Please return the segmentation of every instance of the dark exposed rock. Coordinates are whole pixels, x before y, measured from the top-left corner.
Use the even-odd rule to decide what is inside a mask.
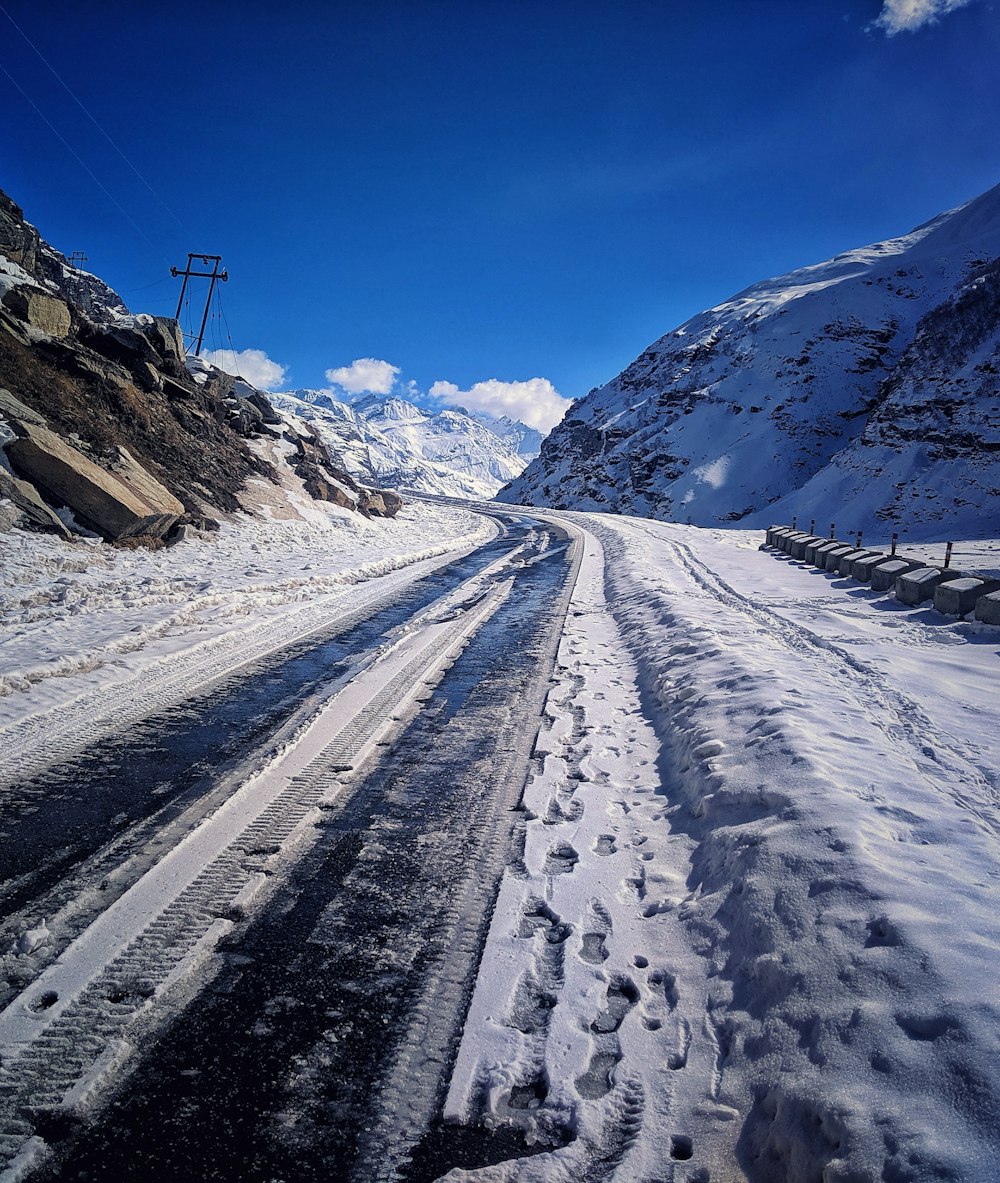
[[[307,492],[317,500],[325,500],[346,508],[357,509],[366,516],[371,516],[361,503],[361,491],[351,476],[342,470],[331,457],[325,445],[316,436],[302,436],[289,430],[284,434],[296,447],[296,455],[292,461],[293,468],[302,481]]]
[[[68,506],[83,525],[124,544],[181,538],[189,530],[219,528],[211,513],[240,511],[240,491],[252,475],[278,481],[276,469],[246,442],[264,437],[278,438],[285,421],[262,392],[214,367],[201,367],[193,378],[186,369],[183,336],[175,319],[145,315],[131,316],[118,296],[99,279],[75,268],[41,238],[16,204],[0,191],[0,252],[24,271],[0,286],[0,417],[14,425],[18,438],[6,446],[18,479],[6,477],[0,496],[15,505],[17,519],[64,534],[67,530],[50,506]],[[360,509],[361,489],[318,439],[290,434],[297,447],[293,466],[311,495],[363,513],[391,516],[402,502],[394,494],[368,495],[369,509]]]
[[[110,323],[128,311],[121,297],[96,276],[71,266],[67,259],[43,240],[34,226],[26,222],[21,208],[0,190],[0,253],[16,263],[47,291],[59,295],[73,307],[82,311],[94,321]]]
[[[71,535],[69,531],[53,511],[46,505],[36,489],[30,482],[11,476],[4,468],[0,467],[0,499],[10,500],[24,518],[24,524],[31,529],[54,533],[68,539]]]
[[[9,419],[14,418],[42,426],[47,426],[44,417],[36,412],[16,398],[7,390],[0,388],[0,418]]]
[[[0,317],[0,376],[16,398],[36,412],[60,435],[78,434],[95,456],[113,463],[122,445],[157,480],[172,490],[190,512],[203,513],[205,507],[228,513],[240,509],[237,493],[250,475],[274,476],[272,467],[249,450],[243,440],[226,425],[218,399],[185,377],[162,377],[166,397],[141,392],[130,370],[76,342],[51,341],[32,346],[7,330],[6,320]]]

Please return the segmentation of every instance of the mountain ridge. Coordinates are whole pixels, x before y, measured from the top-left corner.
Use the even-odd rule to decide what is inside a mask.
[[[954,431],[938,423],[938,408],[928,400],[908,439],[887,442],[892,417],[900,413],[903,376],[927,391],[921,367],[940,365],[928,353],[927,316],[972,316],[980,322],[976,349],[992,356],[999,345],[983,307],[994,291],[984,272],[1000,254],[1000,189],[999,185],[970,202],[932,218],[903,236],[862,247],[754,284],[662,336],[613,380],[576,403],[543,444],[539,458],[498,495],[502,501],[639,514],[701,525],[765,525],[778,516],[823,517],[843,506],[859,530],[893,525],[911,533],[959,526],[985,528],[981,506],[995,530],[1000,524],[994,492],[1000,483],[991,425],[999,416],[994,379],[971,358],[949,357],[952,369],[973,368],[950,393]],[[921,430],[951,438],[950,455],[938,454],[934,471],[916,455]],[[961,295],[979,275],[986,286],[975,299]],[[879,447],[882,467],[891,466],[893,480],[881,477],[873,461]],[[969,435],[968,422],[982,425],[981,441]]]
[[[269,399],[281,410],[308,424],[338,456],[342,464],[355,478],[426,494],[471,498],[490,499],[508,481],[519,474],[529,460],[516,449],[539,433],[513,420],[505,421],[451,407],[424,409],[397,394],[371,395],[350,404],[335,398],[330,390],[300,390],[269,394]]]

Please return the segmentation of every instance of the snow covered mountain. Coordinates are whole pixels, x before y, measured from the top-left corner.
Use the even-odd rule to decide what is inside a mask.
[[[268,396],[276,407],[309,423],[327,445],[339,455],[346,470],[359,479],[381,485],[440,495],[489,499],[507,482],[519,475],[531,457],[518,453],[523,444],[531,447],[538,433],[510,419],[491,420],[486,416],[472,416],[460,409],[424,410],[399,397],[370,396],[351,405],[333,398],[328,391],[302,390]]]
[[[978,532],[1000,528],[1000,192],[999,187],[899,238],[852,251],[758,284],[690,320],[656,342],[615,379],[578,402],[544,442],[540,457],[499,495],[504,501],[631,513],[703,525],[737,522],[758,526],[796,514],[853,529],[897,528],[917,537],[951,529]]]
[[[461,410],[471,418],[487,427],[492,433],[507,441],[516,453],[524,459],[526,463],[536,458],[539,453],[544,436],[541,432],[507,416],[495,417],[483,412],[469,412]]]

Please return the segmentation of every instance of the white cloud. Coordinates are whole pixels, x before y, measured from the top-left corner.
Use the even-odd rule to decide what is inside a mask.
[[[232,375],[241,377],[256,388],[265,391],[278,389],[284,382],[287,368],[271,360],[264,351],[257,349],[248,349],[237,352],[225,349],[203,351],[201,356],[205,361]]]
[[[889,37],[904,31],[912,32],[967,4],[971,0],[884,0],[883,7],[872,25],[884,30]]]
[[[349,366],[326,370],[325,376],[328,381],[353,394],[370,393],[389,395],[396,377],[400,372],[399,368],[387,362],[371,358],[360,358],[354,360]]]
[[[433,398],[496,416],[508,415],[544,433],[549,432],[562,418],[573,402],[558,393],[549,380],[542,378],[533,378],[528,380],[508,382],[492,379],[475,383],[468,391],[462,391],[454,383],[438,380],[431,387],[428,394]]]

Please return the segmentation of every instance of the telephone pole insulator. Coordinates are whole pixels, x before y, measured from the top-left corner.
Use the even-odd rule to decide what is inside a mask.
[[[188,252],[187,267],[182,271],[175,267],[170,267],[170,272],[173,277],[184,276],[175,318],[179,321],[189,278],[209,278],[210,283],[201,324],[196,343],[195,356],[200,356],[210,306],[216,283],[228,281],[228,270],[220,270],[221,256]],[[198,260],[206,266],[212,263],[212,272],[192,270],[193,260]]]

